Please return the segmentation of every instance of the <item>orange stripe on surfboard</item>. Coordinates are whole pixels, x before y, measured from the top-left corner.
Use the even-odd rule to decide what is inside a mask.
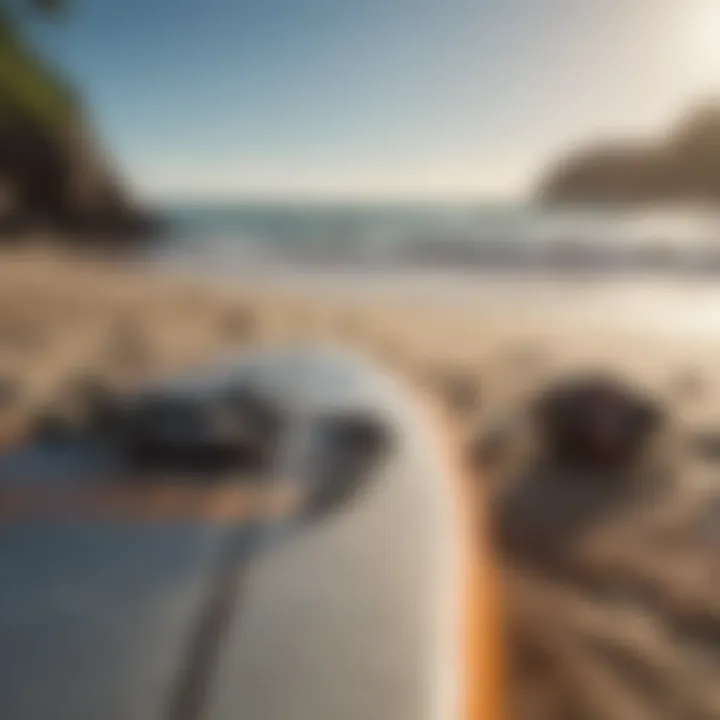
[[[166,523],[194,521],[209,523],[223,523],[291,515],[304,501],[296,483],[274,486],[226,484],[210,487],[155,482],[149,485],[129,482],[88,487],[34,487],[12,486],[0,487],[0,522],[15,522],[33,519],[53,519],[74,522],[126,521],[140,523]]]
[[[498,720],[503,717],[505,661],[502,649],[501,615],[499,585],[499,575],[492,556],[487,502],[462,457],[457,435],[452,429],[452,424],[441,411],[430,409],[430,419],[438,441],[439,449],[446,461],[460,537],[462,597],[464,605],[460,628],[465,675],[464,681],[463,720]]]

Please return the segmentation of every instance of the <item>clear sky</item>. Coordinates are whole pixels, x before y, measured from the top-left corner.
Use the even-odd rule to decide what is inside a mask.
[[[524,192],[545,162],[570,145],[606,132],[630,133],[660,130],[697,97],[720,90],[720,0],[75,0],[73,13],[59,26],[36,28],[43,50],[67,71],[83,91],[107,143],[139,190],[157,197],[231,197],[249,195],[342,197],[507,195]]]

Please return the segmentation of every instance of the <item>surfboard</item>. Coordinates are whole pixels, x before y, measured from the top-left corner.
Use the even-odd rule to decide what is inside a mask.
[[[497,590],[481,501],[474,497],[441,418],[397,379],[360,359],[332,350],[276,350],[247,355],[158,383],[144,392],[198,399],[243,387],[255,390],[279,411],[282,430],[271,461],[250,479],[228,477],[214,484],[192,479],[129,484],[111,472],[112,459],[85,446],[32,448],[0,456],[0,716],[5,720],[355,720],[452,720],[500,717],[500,692]],[[360,446],[363,463],[346,454]]]

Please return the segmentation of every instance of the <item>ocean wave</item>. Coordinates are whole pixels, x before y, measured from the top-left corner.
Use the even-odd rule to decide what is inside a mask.
[[[173,220],[171,237],[159,253],[165,260],[190,261],[227,272],[250,268],[294,268],[372,270],[430,269],[463,271],[494,270],[601,272],[621,273],[627,271],[720,273],[720,224],[715,216],[697,213],[632,213],[546,212],[523,206],[396,207],[366,208],[256,206],[238,205],[215,208],[184,208],[169,215]]]

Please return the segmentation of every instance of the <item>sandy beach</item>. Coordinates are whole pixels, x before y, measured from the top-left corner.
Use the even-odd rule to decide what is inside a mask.
[[[720,717],[720,596],[717,592],[720,508],[714,465],[720,458],[720,383],[713,370],[720,358],[720,340],[708,336],[644,333],[619,325],[615,330],[592,322],[567,322],[561,311],[532,313],[494,305],[483,291],[452,305],[414,296],[307,292],[296,286],[265,287],[157,273],[139,267],[36,250],[4,251],[0,259],[0,435],[5,446],[23,442],[41,413],[53,408],[72,414],[75,389],[88,375],[120,389],[219,357],[259,346],[311,343],[335,343],[372,357],[445,404],[452,418],[452,429],[464,442],[494,443],[502,457],[477,478],[487,486],[499,539],[520,528],[530,544],[545,548],[541,563],[498,545],[502,560],[504,605],[511,660],[510,702],[514,718],[692,719]],[[584,521],[574,522],[581,507],[603,500],[566,496],[554,503],[552,478],[528,483],[542,492],[544,501],[505,507],[508,488],[535,472],[512,437],[512,428],[526,402],[550,378],[581,367],[614,368],[647,389],[669,410],[669,429],[651,479],[658,489],[635,501],[610,503],[610,512],[591,512]],[[705,438],[702,452],[694,451],[688,441],[699,434]],[[717,427],[719,449],[713,458],[712,443]]]

